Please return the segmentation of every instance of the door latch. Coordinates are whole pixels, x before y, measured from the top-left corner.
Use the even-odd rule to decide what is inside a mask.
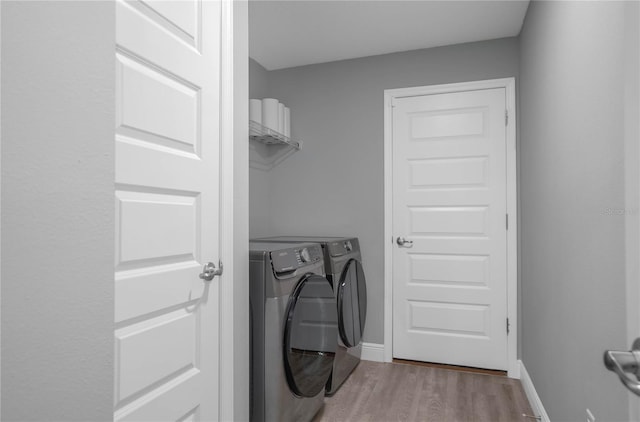
[[[609,350],[604,352],[604,363],[607,369],[616,373],[625,387],[635,394],[640,396],[640,338],[636,338],[632,346],[632,350],[628,351],[621,351]]]
[[[216,276],[221,276],[223,272],[223,265],[221,261],[219,261],[219,265],[217,269],[213,262],[208,262],[204,265],[203,270],[204,271],[198,276],[205,281],[211,281]]]
[[[403,237],[399,237],[396,239],[396,243],[401,247],[405,247],[409,248],[413,246],[413,242],[412,240],[408,240]]]

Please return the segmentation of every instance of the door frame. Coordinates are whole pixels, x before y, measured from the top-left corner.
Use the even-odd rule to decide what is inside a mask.
[[[392,210],[393,186],[392,146],[393,138],[392,124],[393,120],[392,103],[394,99],[407,97],[499,88],[504,88],[506,92],[506,107],[508,115],[508,123],[506,127],[506,172],[507,212],[509,216],[507,236],[507,317],[511,326],[507,340],[508,377],[513,378],[520,378],[520,367],[517,358],[518,340],[518,235],[516,129],[516,110],[515,77],[458,83],[423,86],[384,90],[384,246],[384,355],[384,361],[391,362],[393,358],[393,218]]]

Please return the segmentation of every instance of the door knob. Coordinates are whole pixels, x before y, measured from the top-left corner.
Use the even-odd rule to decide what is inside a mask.
[[[409,248],[413,246],[413,242],[412,240],[408,240],[403,237],[398,237],[396,241],[397,245],[401,247],[405,247]]]
[[[216,276],[222,275],[223,271],[223,266],[220,260],[218,269],[213,262],[208,262],[204,265],[203,270],[204,271],[198,276],[205,281],[211,281]]]
[[[617,351],[613,350],[605,351],[604,356],[604,362],[607,369],[616,373],[627,389],[640,397],[640,338],[637,338],[633,343],[631,351]]]

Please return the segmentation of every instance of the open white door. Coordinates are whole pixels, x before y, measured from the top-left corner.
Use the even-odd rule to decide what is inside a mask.
[[[207,282],[199,277],[205,262],[212,261],[219,265],[220,95],[221,1],[117,1],[116,52],[117,79],[116,90],[116,182],[115,345],[116,351],[114,420],[119,421],[217,420],[219,416],[218,366],[219,356],[219,278]]]

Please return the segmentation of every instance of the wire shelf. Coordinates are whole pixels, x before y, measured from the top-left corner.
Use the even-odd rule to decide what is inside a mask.
[[[301,150],[301,141],[295,141],[290,138],[259,123],[251,120],[249,122],[249,133],[250,139],[268,145],[281,145],[286,144],[298,150]]]

